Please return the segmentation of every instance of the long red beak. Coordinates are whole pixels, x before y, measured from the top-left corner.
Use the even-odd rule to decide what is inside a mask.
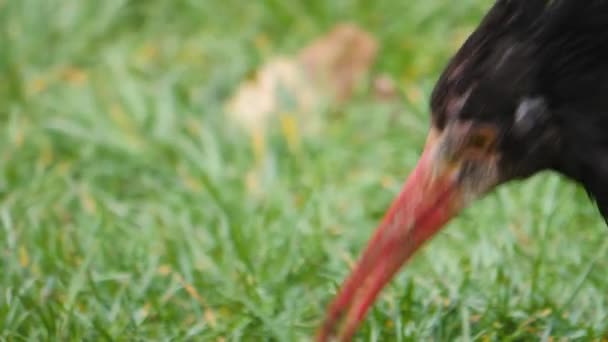
[[[438,157],[436,139],[430,138],[417,166],[410,176],[401,192],[393,203],[368,244],[356,267],[342,286],[338,294],[329,308],[326,319],[317,336],[317,341],[324,342],[331,338],[336,338],[340,341],[349,341],[379,293],[405,262],[451,218],[462,208],[462,196],[457,182],[455,168],[451,168]]]

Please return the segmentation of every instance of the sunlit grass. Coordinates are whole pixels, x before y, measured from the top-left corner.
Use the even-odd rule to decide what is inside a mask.
[[[0,340],[248,340],[308,340],[318,325],[327,304],[374,227],[416,161],[428,127],[427,98],[438,72],[464,36],[473,28],[489,1],[466,2],[393,0],[367,1],[160,1],[0,0]],[[544,174],[524,183],[506,186],[474,205],[418,255],[383,294],[360,332],[360,340],[535,340],[553,337],[588,340],[608,335],[607,231],[595,208],[580,189],[554,175]],[[256,153],[251,139],[224,121],[223,102],[237,83],[270,54],[293,52],[340,20],[354,20],[375,34],[383,46],[375,70],[393,75],[405,95],[398,104],[379,104],[363,91],[343,110],[323,114],[323,130],[316,136],[300,136],[297,145],[286,138],[278,120],[267,138],[263,153]]]

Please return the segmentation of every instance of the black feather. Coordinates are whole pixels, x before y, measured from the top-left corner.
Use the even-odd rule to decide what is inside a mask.
[[[434,125],[441,130],[451,120],[491,121],[504,127],[505,142],[501,147],[504,158],[503,170],[507,178],[520,178],[545,169],[556,170],[581,183],[596,202],[603,216],[608,219],[608,0],[498,0],[490,10],[481,23],[451,60],[438,81],[431,98]],[[522,138],[513,127],[516,113],[522,102],[530,98],[541,99],[550,119],[539,122],[534,132]],[[462,98],[466,93],[467,99],[461,106],[453,106]]]

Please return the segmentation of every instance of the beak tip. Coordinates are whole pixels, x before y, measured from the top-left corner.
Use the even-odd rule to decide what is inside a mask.
[[[317,335],[316,342],[341,341],[350,341],[380,292],[406,261],[420,248],[422,244],[436,234],[447,221],[460,210],[460,189],[446,170],[437,170],[437,165],[432,157],[432,144],[423,154],[417,167],[413,171],[400,194],[390,207],[349,277],[345,281],[329,309],[325,321]]]

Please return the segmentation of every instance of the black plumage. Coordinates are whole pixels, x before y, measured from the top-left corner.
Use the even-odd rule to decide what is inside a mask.
[[[604,217],[608,216],[608,0],[498,0],[478,27],[452,59],[436,85],[432,98],[433,123],[440,129],[450,120],[468,120],[491,123],[500,129],[500,151],[502,156],[499,166],[501,181],[524,177],[543,170],[555,170],[581,183],[596,200]],[[516,123],[518,109],[528,112],[524,121]],[[467,98],[461,106],[451,108],[450,103],[458,102],[466,94]]]
[[[436,84],[431,99],[432,124],[425,148],[417,165],[377,229],[355,268],[343,285],[329,309],[325,322],[318,335],[318,341],[326,341],[336,333],[340,340],[349,340],[380,291],[404,263],[451,219],[472,201],[491,191],[500,184],[548,170],[556,171],[582,184],[598,205],[604,218],[608,218],[608,0],[498,0],[480,24],[450,61]]]

